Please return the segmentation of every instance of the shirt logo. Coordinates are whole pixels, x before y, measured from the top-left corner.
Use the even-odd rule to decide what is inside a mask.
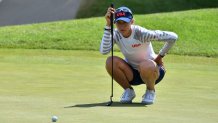
[[[132,47],[135,48],[141,46],[141,44],[132,44]]]

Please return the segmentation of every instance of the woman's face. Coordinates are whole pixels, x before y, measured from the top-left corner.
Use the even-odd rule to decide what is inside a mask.
[[[133,21],[132,19],[130,23],[128,23],[124,21],[121,20],[116,22],[116,26],[120,33],[125,37],[129,37],[131,34],[131,26],[133,22]]]

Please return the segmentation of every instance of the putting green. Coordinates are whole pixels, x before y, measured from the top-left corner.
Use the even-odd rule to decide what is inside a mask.
[[[104,68],[105,60],[107,56],[102,56],[98,52],[84,51],[42,50],[4,49],[0,49],[0,118],[2,123],[47,123],[51,122],[51,116],[55,115],[59,117],[58,123],[134,123],[193,123],[218,123],[218,89],[218,58],[194,57],[169,55],[165,59],[165,64],[167,68],[167,73],[163,81],[156,86],[157,97],[155,105],[145,106],[140,104],[141,98],[146,88],[143,85],[135,87],[137,96],[133,104],[118,104],[118,100],[123,91],[116,83],[114,87],[114,99],[115,103],[110,107],[103,106],[109,100],[111,80]],[[115,53],[117,56],[121,53]]]

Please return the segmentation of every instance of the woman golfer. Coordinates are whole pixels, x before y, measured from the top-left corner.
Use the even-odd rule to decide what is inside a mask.
[[[155,84],[159,83],[163,78],[165,74],[165,70],[163,64],[162,59],[174,44],[178,37],[174,32],[155,30],[149,30],[143,27],[133,24],[134,22],[133,15],[130,9],[126,7],[121,7],[115,10],[114,8],[109,7],[105,16],[106,22],[105,30],[103,36],[100,48],[100,52],[103,54],[108,54],[111,50],[112,45],[111,41],[110,26],[110,19],[111,13],[115,14],[115,18],[114,22],[117,28],[114,32],[114,43],[118,46],[125,58],[125,60],[117,56],[113,56],[113,64],[114,80],[125,90],[121,97],[120,102],[123,103],[131,103],[136,96],[134,90],[132,87],[134,85],[146,84],[146,89],[145,93],[142,98],[142,104],[153,104],[155,99]],[[156,55],[153,49],[151,42],[155,40],[165,42],[165,44],[160,51],[158,55]],[[112,72],[112,58],[111,56],[106,59],[106,69],[111,76]]]

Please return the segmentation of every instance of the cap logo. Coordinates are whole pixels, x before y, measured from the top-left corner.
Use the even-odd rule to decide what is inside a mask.
[[[125,16],[125,12],[119,12],[118,14],[117,12],[117,17],[121,17]]]

